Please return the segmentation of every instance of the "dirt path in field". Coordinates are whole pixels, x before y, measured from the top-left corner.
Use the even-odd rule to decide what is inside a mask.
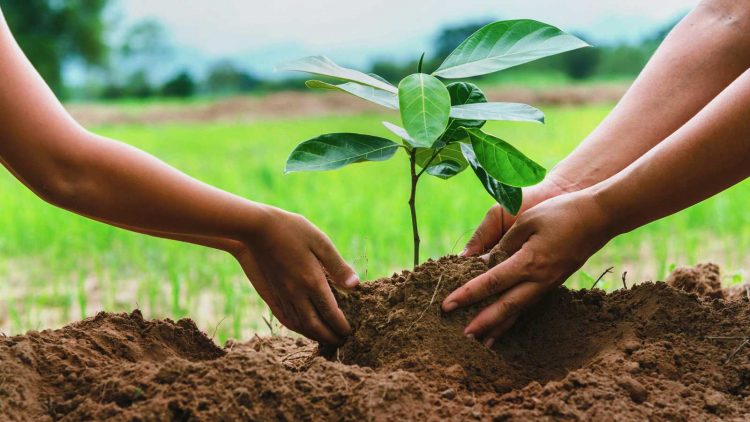
[[[350,96],[334,93],[292,92],[282,92],[260,97],[237,97],[221,99],[214,102],[198,104],[162,104],[146,105],[136,108],[118,105],[94,104],[68,104],[67,108],[76,119],[84,125],[91,126],[122,124],[153,124],[197,121],[201,122],[252,121],[272,118],[309,117],[333,114],[340,115],[349,115],[372,111],[382,111],[382,108]],[[620,84],[578,86],[538,89],[514,88],[496,88],[488,91],[488,98],[492,101],[522,102],[537,105],[575,105],[609,103],[617,101],[624,93],[628,86]]]
[[[513,329],[490,350],[462,336],[461,329],[478,308],[444,316],[438,306],[447,293],[487,268],[481,260],[449,257],[388,278],[368,283],[339,301],[355,327],[354,335],[338,350],[322,350],[307,340],[282,337],[260,338],[219,348],[190,321],[145,320],[137,310],[130,314],[103,314],[53,331],[31,332],[23,336],[0,338],[0,414],[12,420],[345,420],[472,420],[495,421],[540,419],[561,420],[747,420],[750,416],[750,347],[744,342],[750,317],[750,305],[746,289],[720,290],[718,267],[709,265],[677,270],[666,283],[646,283],[613,292],[557,289],[521,317]]]

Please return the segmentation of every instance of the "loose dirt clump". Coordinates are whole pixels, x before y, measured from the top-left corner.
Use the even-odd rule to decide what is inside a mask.
[[[0,414],[11,420],[344,420],[479,420],[492,421],[542,419],[645,420],[745,420],[750,417],[750,348],[740,347],[749,333],[750,305],[746,294],[723,300],[709,290],[690,287],[702,280],[721,280],[711,266],[676,270],[669,283],[692,291],[680,290],[666,283],[645,283],[607,294],[600,290],[556,289],[523,315],[509,333],[489,349],[461,334],[464,326],[483,304],[447,315],[440,311],[441,300],[453,289],[488,269],[483,260],[472,258],[447,257],[367,284],[338,299],[355,330],[341,348],[320,350],[308,340],[274,337],[217,347],[188,320],[145,321],[137,310],[130,314],[103,314],[53,331],[31,332],[22,336],[0,338]]]
[[[723,298],[725,295],[721,285],[720,271],[717,265],[710,263],[699,264],[695,267],[683,267],[675,269],[665,282],[669,285],[687,292],[694,292],[700,296],[718,298]]]

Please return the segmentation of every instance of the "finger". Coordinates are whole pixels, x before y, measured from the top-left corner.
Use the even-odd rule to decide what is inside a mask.
[[[332,291],[327,284],[323,284],[320,289],[310,296],[310,299],[322,320],[339,336],[343,337],[348,336],[351,332],[351,328],[346,318],[337,303]]]
[[[295,302],[295,306],[300,317],[300,322],[302,334],[323,344],[336,345],[343,343],[342,339],[333,332],[320,318],[312,302],[308,299],[301,299]]]
[[[320,261],[331,278],[332,283],[336,286],[343,289],[351,289],[355,287],[359,284],[359,277],[353,269],[341,256],[330,240],[326,236],[322,236],[322,239],[313,252]]]
[[[544,287],[542,284],[533,282],[525,282],[509,290],[505,293],[495,302],[487,307],[474,318],[464,331],[464,335],[472,335],[475,337],[481,337],[491,333],[495,336],[494,339],[510,327],[521,311],[537,300],[544,293]],[[491,337],[485,337],[485,342],[490,338]]]
[[[534,225],[523,221],[519,221],[511,227],[499,241],[497,245],[492,251],[498,250],[501,251],[510,256],[511,256],[521,249],[523,246],[529,239],[534,232]]]
[[[445,312],[449,312],[461,307],[467,306],[480,301],[488,297],[505,291],[525,280],[527,276],[525,269],[528,261],[528,254],[524,251],[520,251],[490,270],[468,282],[454,291],[443,300],[442,308]]]
[[[260,268],[250,254],[237,258],[240,265],[254,288],[261,298],[269,307],[274,315],[281,324],[293,331],[297,331],[299,325],[294,320],[288,309],[283,306],[284,301],[280,300],[278,295],[273,290],[269,288],[269,284],[261,270],[255,270]]]
[[[499,337],[503,335],[505,332],[511,328],[517,319],[517,314],[516,316],[510,317],[496,327],[490,330],[489,334],[485,335],[482,342],[486,348],[491,348]]]
[[[504,215],[504,211],[502,207],[498,205],[493,205],[486,214],[483,220],[473,234],[461,255],[466,256],[472,256],[481,254],[489,250],[499,241],[503,234]]]

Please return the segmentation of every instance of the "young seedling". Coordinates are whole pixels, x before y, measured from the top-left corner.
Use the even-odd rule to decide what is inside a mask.
[[[463,79],[492,73],[545,57],[589,46],[585,42],[552,26],[532,20],[498,21],[484,26],[461,43],[433,73],[422,73],[423,55],[416,73],[405,77],[396,87],[380,76],[342,67],[323,56],[308,57],[279,66],[277,70],[305,72],[335,79],[344,83],[329,83],[312,79],[305,84],[310,88],[341,91],[400,112],[402,126],[383,121],[384,126],[400,139],[401,144],[382,137],[355,133],[334,133],[322,135],[299,144],[291,153],[286,163],[285,172],[334,170],[350,164],[366,161],[383,161],[393,157],[397,150],[403,149],[409,158],[411,188],[409,200],[414,246],[414,265],[418,265],[420,241],[415,200],[418,182],[425,173],[446,180],[470,167],[489,194],[510,213],[517,214],[522,202],[521,188],[539,183],[545,176],[546,170],[505,141],[481,130],[487,120],[535,122],[544,123],[544,114],[539,110],[526,104],[497,102],[488,102],[483,92],[474,84],[463,81],[445,84],[441,79]]]

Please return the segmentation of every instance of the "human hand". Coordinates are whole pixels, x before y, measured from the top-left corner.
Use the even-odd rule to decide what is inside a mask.
[[[497,203],[490,208],[466,245],[464,251],[460,254],[464,256],[472,256],[479,255],[489,252],[500,240],[522,214],[527,210],[546,200],[577,189],[570,183],[559,177],[549,174],[542,183],[523,189],[523,201],[519,212],[513,216]]]
[[[513,226],[500,241],[499,247],[511,257],[455,290],[442,303],[443,310],[447,312],[473,304],[491,296],[499,295],[498,299],[479,313],[464,330],[465,335],[483,339],[485,345],[490,348],[495,340],[512,326],[521,311],[539,299],[542,294],[561,284],[611,239],[608,216],[598,204],[594,195],[585,190],[551,198],[530,209],[520,216]]]
[[[250,234],[238,250],[232,252],[241,265],[254,287],[281,323],[290,329],[322,343],[339,345],[350,332],[350,326],[337,304],[332,291],[326,279],[326,271],[335,287],[347,290],[357,286],[359,279],[355,272],[341,257],[327,236],[320,231],[304,217],[271,207],[264,207],[264,220],[255,226],[260,227]]]

